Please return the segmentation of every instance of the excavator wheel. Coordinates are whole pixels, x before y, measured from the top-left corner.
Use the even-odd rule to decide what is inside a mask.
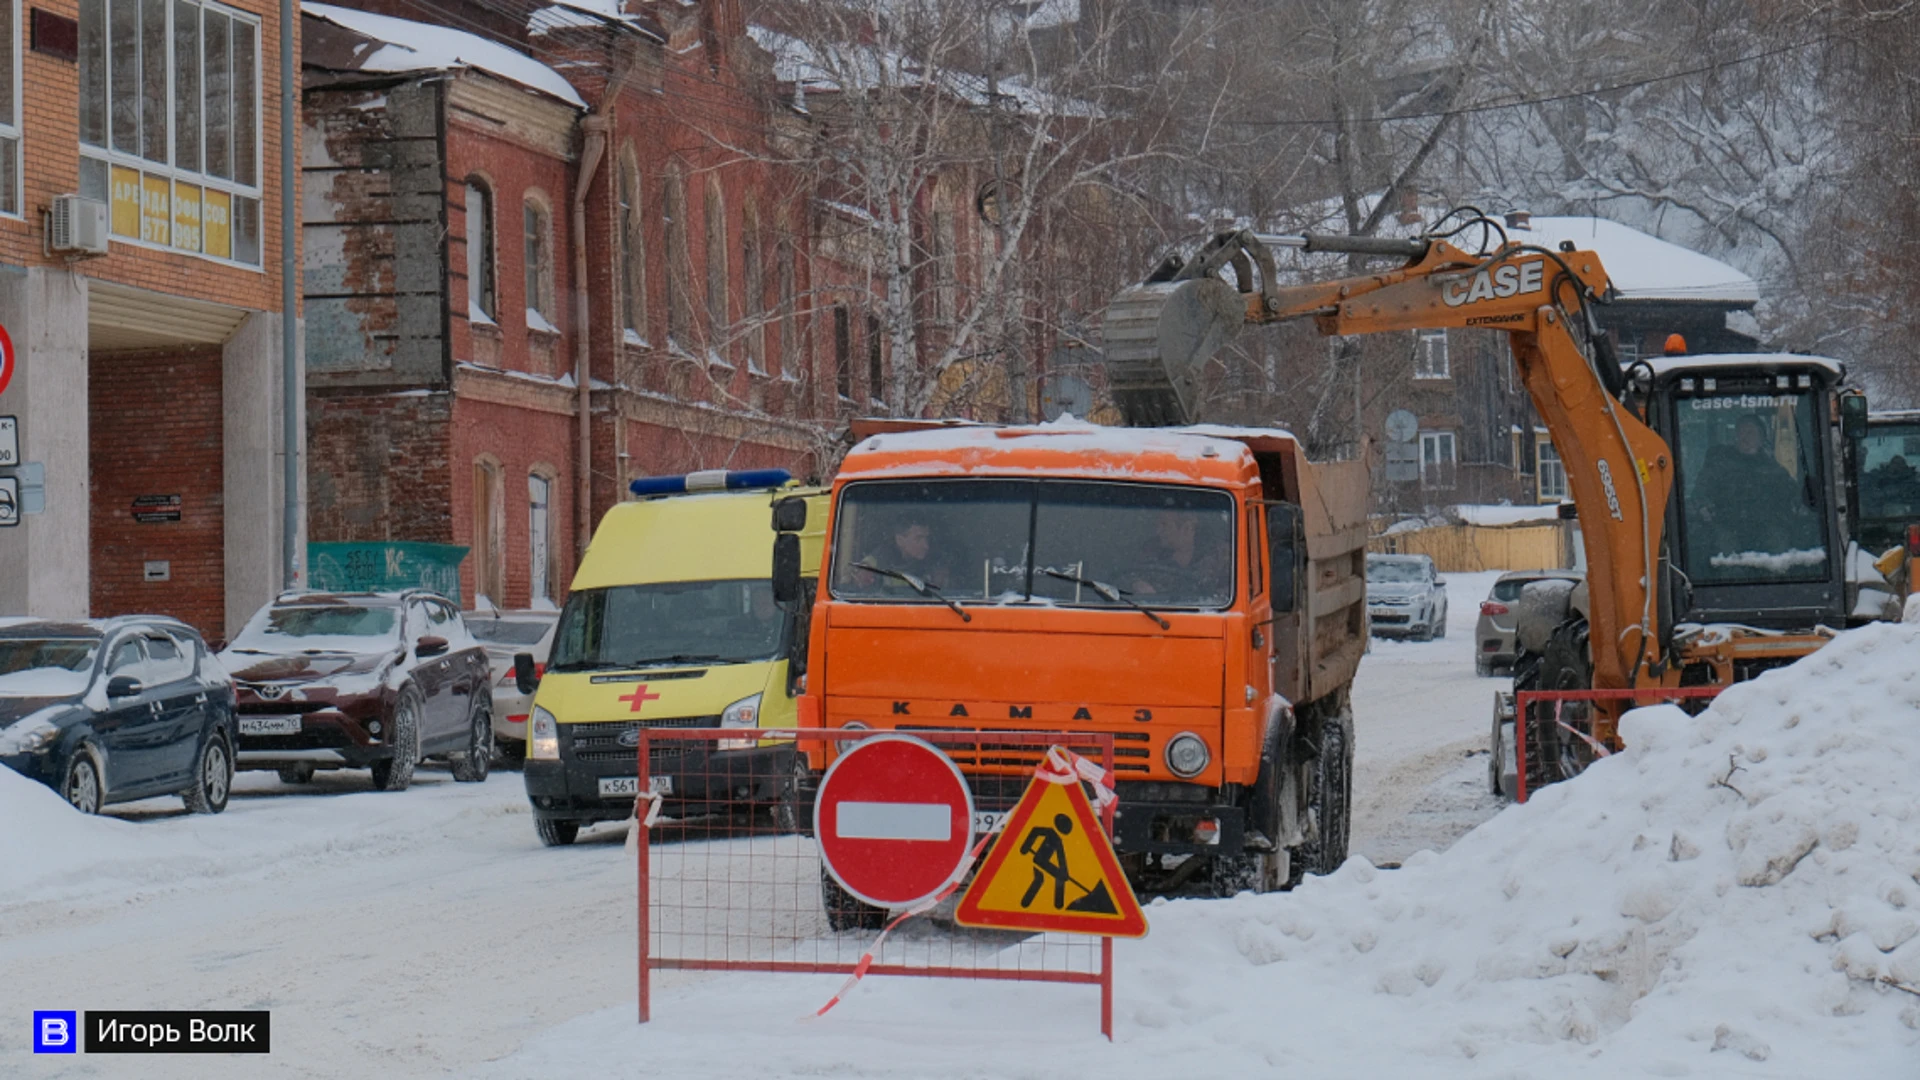
[[[1593,754],[1587,743],[1555,722],[1553,702],[1533,702],[1522,720],[1527,726],[1527,785],[1529,792],[1578,775],[1593,761]],[[1554,629],[1543,654],[1537,658],[1528,656],[1516,663],[1515,689],[1580,690],[1592,688],[1592,666],[1588,646],[1588,625],[1584,618],[1572,618]],[[1592,705],[1587,703],[1568,702],[1561,705],[1559,719],[1576,728],[1591,729]]]

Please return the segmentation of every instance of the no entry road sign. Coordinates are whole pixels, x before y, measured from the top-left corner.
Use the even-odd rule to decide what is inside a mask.
[[[815,834],[824,866],[851,895],[867,903],[890,908],[908,907],[934,896],[961,871],[971,847],[973,818],[971,794],[960,771],[936,747],[911,736],[889,734],[866,738],[836,760],[822,779],[815,805]]]

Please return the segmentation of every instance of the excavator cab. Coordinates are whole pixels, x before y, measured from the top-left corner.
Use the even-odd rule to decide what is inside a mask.
[[[1664,624],[1734,624],[1803,633],[1819,626],[1843,628],[1848,617],[1846,579],[1847,538],[1837,496],[1842,486],[1832,402],[1844,372],[1837,362],[1819,357],[1781,354],[1666,356],[1639,362],[1628,375],[1632,394],[1643,398],[1645,420],[1672,450],[1674,471],[1661,554],[1666,571],[1661,605]]]

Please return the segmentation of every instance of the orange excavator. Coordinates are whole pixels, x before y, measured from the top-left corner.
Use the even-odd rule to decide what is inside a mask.
[[[1539,593],[1524,606],[1515,689],[1600,691],[1723,686],[1792,661],[1821,647],[1835,631],[1857,620],[1846,580],[1847,536],[1839,509],[1844,482],[1834,417],[1864,413],[1865,399],[1840,389],[1844,368],[1828,358],[1787,354],[1679,355],[1622,363],[1594,314],[1610,297],[1610,281],[1598,255],[1566,243],[1554,249],[1508,240],[1501,224],[1468,210],[1449,231],[1412,238],[1216,234],[1190,262],[1172,256],[1144,283],[1117,295],[1105,320],[1106,361],[1111,394],[1130,427],[1190,423],[1206,362],[1242,327],[1309,318],[1326,336],[1478,327],[1507,333],[1519,375],[1562,460],[1584,540],[1588,573],[1579,587]],[[1525,718],[1527,786],[1563,780],[1620,743],[1616,723],[1633,696],[1601,694],[1575,703],[1538,702]],[[1405,260],[1394,269],[1308,284],[1281,284],[1273,252],[1283,248]],[[1454,242],[1476,225],[1488,241],[1471,252]]]

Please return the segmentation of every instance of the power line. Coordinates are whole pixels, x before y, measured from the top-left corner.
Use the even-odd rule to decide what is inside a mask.
[[[1487,102],[1448,109],[1398,114],[1379,118],[1383,121],[1431,119],[1478,114],[1595,97],[1719,71],[1800,50],[1830,40],[1830,34],[1736,58],[1669,73],[1592,89],[1503,102]],[[1254,120],[1234,119],[1223,122],[1239,126],[1278,127],[1328,127],[1343,123],[1338,119],[1294,119]]]

